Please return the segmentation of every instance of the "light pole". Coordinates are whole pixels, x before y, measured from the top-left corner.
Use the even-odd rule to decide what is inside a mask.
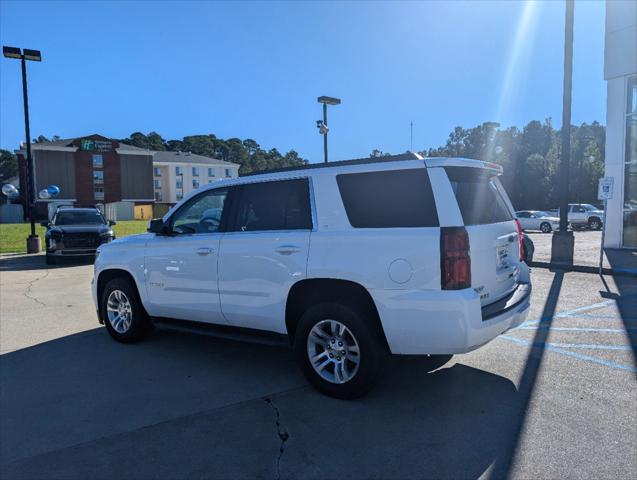
[[[319,129],[319,133],[323,135],[324,139],[324,162],[327,163],[328,161],[328,144],[327,135],[329,131],[327,120],[327,105],[339,105],[341,102],[341,100],[337,98],[325,96],[321,96],[317,98],[318,103],[323,103],[323,120],[317,120],[317,126]]]
[[[38,253],[40,250],[40,240],[35,231],[35,185],[33,184],[34,174],[33,161],[31,151],[31,146],[29,116],[28,101],[26,66],[26,60],[41,62],[41,54],[39,50],[22,49],[15,47],[3,46],[3,55],[8,58],[21,59],[22,81],[25,125],[27,157],[26,174],[25,182],[26,190],[25,194],[27,215],[30,221],[31,233],[27,240],[27,253]]]
[[[564,64],[563,95],[563,108],[561,138],[561,153],[559,174],[560,203],[559,201],[560,221],[559,231],[554,232],[552,240],[551,263],[573,264],[574,240],[573,233],[568,231],[568,205],[570,197],[569,186],[570,140],[572,76],[573,50],[574,4],[574,0],[566,0],[565,25]]]

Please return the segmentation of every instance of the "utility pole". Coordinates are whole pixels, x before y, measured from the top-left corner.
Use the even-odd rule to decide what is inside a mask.
[[[566,0],[565,25],[564,64],[563,95],[563,108],[561,138],[561,149],[559,179],[560,200],[559,204],[560,216],[560,224],[559,231],[553,233],[551,263],[573,264],[574,238],[572,232],[568,232],[568,206],[570,197],[569,186],[569,170],[571,147],[571,106],[573,46],[574,12],[574,0]]]

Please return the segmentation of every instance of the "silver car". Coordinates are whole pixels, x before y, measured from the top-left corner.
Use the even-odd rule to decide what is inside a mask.
[[[545,233],[549,233],[554,230],[559,230],[559,218],[550,214],[549,212],[541,211],[525,210],[527,211],[517,211],[516,215],[520,222],[522,229],[526,231],[537,230]]]

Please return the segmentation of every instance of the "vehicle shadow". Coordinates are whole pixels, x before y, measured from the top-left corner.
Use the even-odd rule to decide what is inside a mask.
[[[426,478],[447,479],[480,478],[502,453],[511,437],[511,427],[518,409],[518,394],[514,384],[506,378],[458,363],[427,374],[428,363],[420,358],[397,358],[392,359],[381,383],[367,396],[356,401],[342,401],[320,396],[308,389],[272,398],[280,414],[282,427],[289,435],[281,468],[281,478],[368,478],[387,479]]]
[[[89,265],[93,263],[93,259],[62,259],[59,264],[51,265],[47,265],[43,254],[37,254],[29,255],[26,254],[22,255],[12,255],[0,257],[0,272],[15,271],[40,270],[52,269],[85,265]]]
[[[156,332],[146,341],[132,346],[114,343],[102,327],[0,356],[0,370],[3,387],[0,393],[0,468],[6,478],[157,478],[200,477],[233,478],[276,477],[287,478],[336,476],[350,478],[478,478],[506,449],[519,402],[515,385],[506,378],[459,364],[428,373],[429,362],[416,358],[392,358],[378,387],[364,398],[350,402],[326,398],[309,387],[296,369],[291,350],[187,335]]]

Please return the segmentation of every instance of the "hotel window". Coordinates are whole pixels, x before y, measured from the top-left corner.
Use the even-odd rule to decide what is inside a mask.
[[[158,201],[162,201],[162,192],[160,192],[156,191],[155,194],[155,200]]]
[[[182,189],[183,187],[183,177],[181,177],[176,180],[176,188],[178,189]]]
[[[625,155],[623,213],[623,247],[637,247],[637,77],[630,77],[628,81],[626,112]]]
[[[181,167],[176,167],[175,169],[176,175],[183,175],[183,168]]]
[[[96,187],[98,186],[94,187],[94,199],[97,200],[104,200],[104,191],[103,187]]]
[[[211,177],[215,177],[215,169],[213,168],[208,168],[208,176]]]
[[[192,167],[192,176],[194,177],[199,176],[199,167]]]
[[[96,154],[92,155],[93,168],[103,168],[103,156],[100,154]]]
[[[104,172],[101,170],[94,170],[93,173],[94,183],[97,184],[102,184],[104,181]]]
[[[230,178],[232,177],[231,170],[227,168],[225,170],[225,174],[226,178]]]
[[[183,199],[183,191],[181,190],[176,190],[176,198],[178,201]]]
[[[156,189],[161,189],[162,187],[162,181],[159,179],[155,179],[154,181],[154,185]]]
[[[199,188],[200,184],[198,179],[193,179],[192,184],[194,189]]]
[[[154,175],[158,177],[161,177],[161,169],[159,167],[155,167],[154,170]]]

